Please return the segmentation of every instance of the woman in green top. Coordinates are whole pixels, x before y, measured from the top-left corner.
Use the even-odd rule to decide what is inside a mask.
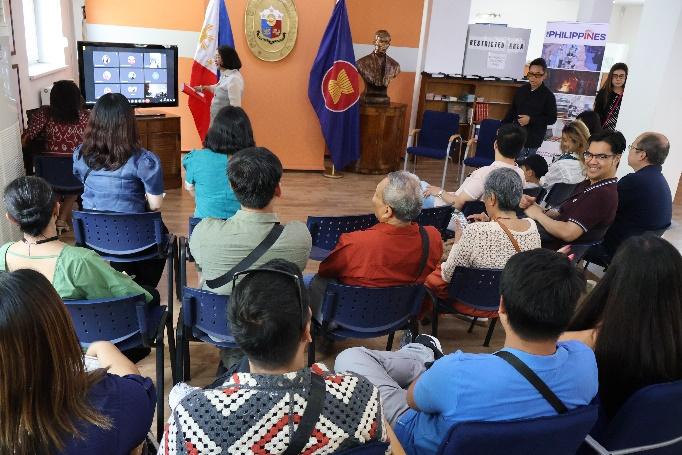
[[[92,250],[71,246],[60,241],[57,236],[55,221],[58,213],[58,207],[52,190],[49,184],[39,177],[19,177],[5,188],[4,199],[8,219],[18,225],[23,234],[23,241],[7,243],[0,248],[0,270],[9,271],[28,268],[35,270],[47,278],[63,300],[96,299],[144,294],[147,302],[159,301],[158,292],[153,289],[146,290],[136,283],[128,276],[115,270]]]
[[[227,169],[229,156],[245,148],[255,146],[250,120],[241,107],[228,106],[221,109],[213,121],[204,141],[204,149],[193,150],[184,157],[182,163],[186,171],[185,180],[185,187],[195,198],[195,217],[204,218],[208,217],[224,219],[230,218],[240,207],[227,178]]]

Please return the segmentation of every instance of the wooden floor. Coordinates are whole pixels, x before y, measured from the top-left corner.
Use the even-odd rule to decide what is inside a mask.
[[[371,213],[372,209],[371,199],[377,183],[384,177],[346,173],[342,179],[324,178],[320,172],[285,172],[282,182],[282,198],[278,200],[276,209],[282,221],[298,220],[305,221],[308,215],[343,215]],[[503,346],[504,334],[502,327],[498,323],[489,348],[481,347],[487,327],[475,327],[472,333],[467,333],[468,323],[453,317],[444,316],[439,325],[439,337],[447,354],[458,349],[470,352],[492,352]],[[163,218],[169,230],[178,236],[187,235],[187,223],[194,210],[193,198],[183,189],[168,190],[163,207]],[[192,385],[204,386],[213,380],[218,362],[218,350],[204,343],[190,343]],[[373,340],[351,340],[337,343],[335,354],[326,357],[318,354],[317,358],[331,368],[337,353],[348,347],[362,345],[377,349],[385,349],[386,337]],[[440,182],[442,162],[425,160],[418,164],[416,173],[425,181]],[[682,219],[682,207],[675,205],[674,212],[675,225],[666,235],[678,248],[682,247],[682,229],[679,224]],[[138,364],[144,375],[155,379],[155,357],[153,353]],[[168,418],[167,396],[171,386],[170,361],[166,352],[165,388],[163,398],[166,403],[165,417]],[[458,171],[454,165],[449,168],[446,189],[451,191],[457,188]],[[164,303],[167,295],[165,286],[166,278],[165,273],[158,288]],[[188,276],[188,285],[196,287],[196,275],[190,266]],[[317,271],[318,263],[309,260],[306,272]],[[173,321],[177,319],[179,303],[176,299]],[[423,327],[423,332],[430,333],[430,327]]]

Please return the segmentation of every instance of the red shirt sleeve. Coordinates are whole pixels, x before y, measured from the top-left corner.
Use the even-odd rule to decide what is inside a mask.
[[[352,243],[347,240],[349,234],[341,234],[338,243],[334,249],[325,260],[320,263],[318,274],[319,276],[327,278],[335,278],[342,275],[352,256]]]
[[[33,140],[41,134],[47,123],[48,117],[47,113],[47,109],[43,108],[39,108],[37,112],[32,115],[31,120],[28,124],[27,129],[27,135],[29,140]]]

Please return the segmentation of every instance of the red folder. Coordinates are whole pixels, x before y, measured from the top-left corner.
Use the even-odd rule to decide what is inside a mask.
[[[205,94],[201,92],[199,92],[189,85],[190,84],[183,83],[182,86],[182,92],[188,95],[189,96],[199,100],[205,103],[209,102]]]

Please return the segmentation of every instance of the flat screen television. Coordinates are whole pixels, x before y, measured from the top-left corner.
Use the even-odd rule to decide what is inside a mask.
[[[131,104],[136,107],[178,106],[178,46],[78,41],[79,84],[86,106],[93,106],[99,97],[106,93],[120,93],[127,97]]]

